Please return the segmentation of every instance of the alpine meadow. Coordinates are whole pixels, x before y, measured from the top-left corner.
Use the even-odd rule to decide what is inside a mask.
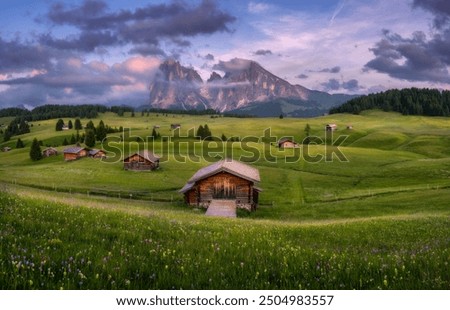
[[[450,290],[450,121],[448,117],[410,116],[370,109],[359,114],[335,114],[305,119],[287,117],[265,118],[227,117],[223,115],[197,115],[156,112],[101,112],[94,117],[79,118],[83,128],[91,121],[96,127],[101,122],[110,130],[104,143],[97,141],[91,149],[105,150],[107,157],[97,158],[85,157],[72,161],[64,160],[64,150],[75,145],[72,136],[78,136],[75,127],[55,130],[59,117],[28,122],[30,132],[14,135],[0,145],[0,216],[0,289],[441,289]],[[256,211],[237,209],[237,218],[206,217],[204,207],[188,206],[179,191],[198,170],[224,158],[233,158],[259,170],[261,191]],[[124,170],[124,158],[141,150],[150,150],[159,157],[159,168],[151,171]],[[56,149],[58,154],[32,161],[30,151],[35,137],[40,143],[41,151],[49,147]],[[295,148],[280,148],[277,143],[283,137],[299,143]],[[196,136],[200,125],[207,127],[212,137],[201,140]],[[14,117],[0,117],[3,132]],[[77,123],[77,117],[62,117],[64,124]],[[335,131],[325,131],[326,124],[335,124]],[[16,147],[19,138],[24,147]]]

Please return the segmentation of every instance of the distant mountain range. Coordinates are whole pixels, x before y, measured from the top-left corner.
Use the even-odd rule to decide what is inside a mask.
[[[236,58],[226,62],[221,62],[214,66],[215,70],[224,72],[223,77],[215,71],[211,73],[210,77],[205,83],[196,70],[182,66],[178,61],[168,60],[161,64],[158,72],[150,85],[150,104],[152,108],[189,110],[194,109],[213,109],[222,112],[260,116],[277,116],[281,114],[300,117],[310,117],[320,115],[327,112],[330,108],[341,104],[355,97],[351,95],[337,94],[332,95],[325,92],[310,90],[300,85],[293,85],[271,73],[254,61]]]

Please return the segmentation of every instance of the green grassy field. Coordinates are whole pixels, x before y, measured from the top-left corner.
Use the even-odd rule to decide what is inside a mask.
[[[149,116],[121,117],[108,113],[93,120],[96,125],[101,118],[108,126],[130,128],[130,137],[124,136],[125,143],[119,142],[119,134],[111,134],[103,147],[110,151],[110,158],[103,162],[88,158],[65,163],[61,155],[32,163],[28,155],[32,139],[36,137],[46,145],[60,145],[65,137],[69,138],[75,131],[55,132],[56,120],[34,122],[30,134],[19,136],[27,147],[0,154],[0,219],[1,225],[0,288],[51,288],[120,288],[124,289],[169,288],[188,288],[242,289],[246,288],[391,289],[449,289],[450,202],[450,122],[449,118],[410,116],[369,110],[361,115],[334,115],[311,119],[245,119],[153,114]],[[252,214],[239,213],[241,218],[234,220],[204,217],[203,211],[185,207],[178,191],[195,171],[221,156],[249,161],[260,170],[262,191],[259,209]],[[348,160],[313,161],[304,156],[296,158],[293,150],[281,151],[261,138],[268,127],[276,138],[292,135],[298,142],[304,138],[304,129],[307,122],[311,127],[311,134],[325,140],[324,124],[337,123],[339,130],[334,134],[348,136],[338,149]],[[258,137],[260,142],[249,144],[251,149],[243,150],[241,142],[228,143],[214,142],[209,145],[215,153],[196,162],[180,162],[174,154],[173,143],[158,141],[146,145],[135,140],[150,134],[154,125],[160,125],[160,134],[180,143],[181,155],[203,154],[205,147],[186,135],[189,128],[196,128],[206,123],[215,136]],[[122,169],[121,156],[142,147],[150,147],[163,157],[160,170],[153,172],[129,172]],[[325,157],[333,148],[321,144],[295,150],[314,158]],[[181,123],[181,138],[172,138],[171,123]],[[268,155],[278,159],[272,163],[256,153]],[[0,146],[14,146],[17,136]]]

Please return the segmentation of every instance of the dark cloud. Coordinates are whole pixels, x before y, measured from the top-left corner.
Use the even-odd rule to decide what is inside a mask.
[[[231,59],[233,60],[227,61],[219,61],[219,63],[214,65],[213,68],[214,70],[218,70],[226,72],[233,72],[238,71],[249,68],[250,65],[252,61],[244,59],[236,58]]]
[[[153,47],[159,44],[160,40],[168,39],[173,43],[179,46],[186,47],[190,46],[190,42],[183,38],[219,32],[231,32],[229,25],[237,18],[219,9],[216,1],[204,0],[196,6],[191,6],[184,2],[176,1],[170,4],[151,5],[133,10],[123,10],[116,12],[110,12],[106,2],[97,0],[88,0],[75,7],[69,7],[60,3],[53,5],[47,15],[47,19],[54,25],[62,26],[66,25],[75,27],[80,31],[79,35],[55,39],[49,34],[41,38],[42,42],[57,48],[84,51],[94,51],[96,47],[122,45],[128,44],[139,45],[140,49],[134,48],[134,51],[141,49],[143,45],[149,45]]]
[[[350,91],[358,91],[360,88],[359,83],[356,79],[352,79],[348,81],[342,83],[342,88],[343,88]]]
[[[300,74],[295,77],[297,78],[302,79],[306,79],[310,76],[304,74]]]
[[[340,66],[336,66],[331,68],[326,68],[318,70],[308,70],[309,72],[324,73],[339,73],[341,71],[341,67]]]
[[[267,55],[271,55],[273,54],[271,50],[263,50],[261,49],[256,51],[252,54],[255,55],[263,56]]]
[[[204,57],[205,60],[214,61],[215,57],[211,54],[210,53],[208,54]]]
[[[347,81],[343,81],[342,84],[339,80],[332,78],[334,79],[329,79],[327,82],[320,84],[324,87],[325,91],[336,91],[342,89],[347,90],[351,92],[355,92],[363,88],[359,85],[359,83],[356,79],[352,79]]]
[[[447,67],[450,66],[450,3],[446,0],[414,0],[412,4],[414,8],[420,8],[426,10],[434,15],[434,25],[435,29],[434,34],[429,37],[424,33],[420,31],[414,32],[409,39],[388,30],[383,30],[383,37],[371,50],[375,57],[365,65],[365,70],[373,70],[387,74],[392,77],[412,81],[426,81],[433,82],[450,83],[450,75]]]
[[[144,45],[137,45],[130,50],[128,54],[139,54],[145,56],[153,55],[157,55],[167,57],[166,52],[156,45],[153,45],[148,44]]]
[[[339,73],[341,69],[340,66],[334,66],[336,67],[328,68],[324,69],[319,72],[334,73]]]
[[[426,35],[421,32],[415,32],[411,38],[404,38],[398,34],[394,34],[383,30],[384,38],[375,45],[371,50],[376,58],[366,63],[365,68],[375,70],[382,73],[386,73],[392,77],[412,81],[450,82],[450,77],[446,66],[450,65],[450,44],[448,40],[450,38],[449,31],[434,36],[431,40],[427,40]]]
[[[450,20],[450,4],[448,0],[413,0],[413,7],[417,8],[421,8],[430,12],[434,15],[434,25],[437,29],[441,29],[447,26]]]
[[[52,56],[52,52],[44,46],[21,42],[17,39],[12,41],[4,41],[0,36],[0,73],[8,73],[21,72],[29,70],[45,70],[50,68],[51,64],[50,60]]]
[[[326,82],[321,84],[325,89],[327,91],[332,91],[339,90],[341,86],[340,82],[336,79],[330,79]]]

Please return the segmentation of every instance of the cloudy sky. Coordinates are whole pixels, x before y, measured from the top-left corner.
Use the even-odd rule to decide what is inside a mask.
[[[15,0],[0,2],[0,107],[20,105],[96,103],[141,105],[149,102],[148,86],[160,63],[169,57],[178,59],[182,64],[197,69],[204,79],[208,78],[215,64],[237,57],[255,60],[268,70],[291,83],[332,93],[366,93],[405,87],[430,87],[450,90],[450,0],[314,0],[299,0],[257,1],[237,0],[217,1],[211,0],[181,1],[138,0],[35,1],[31,0]]]

